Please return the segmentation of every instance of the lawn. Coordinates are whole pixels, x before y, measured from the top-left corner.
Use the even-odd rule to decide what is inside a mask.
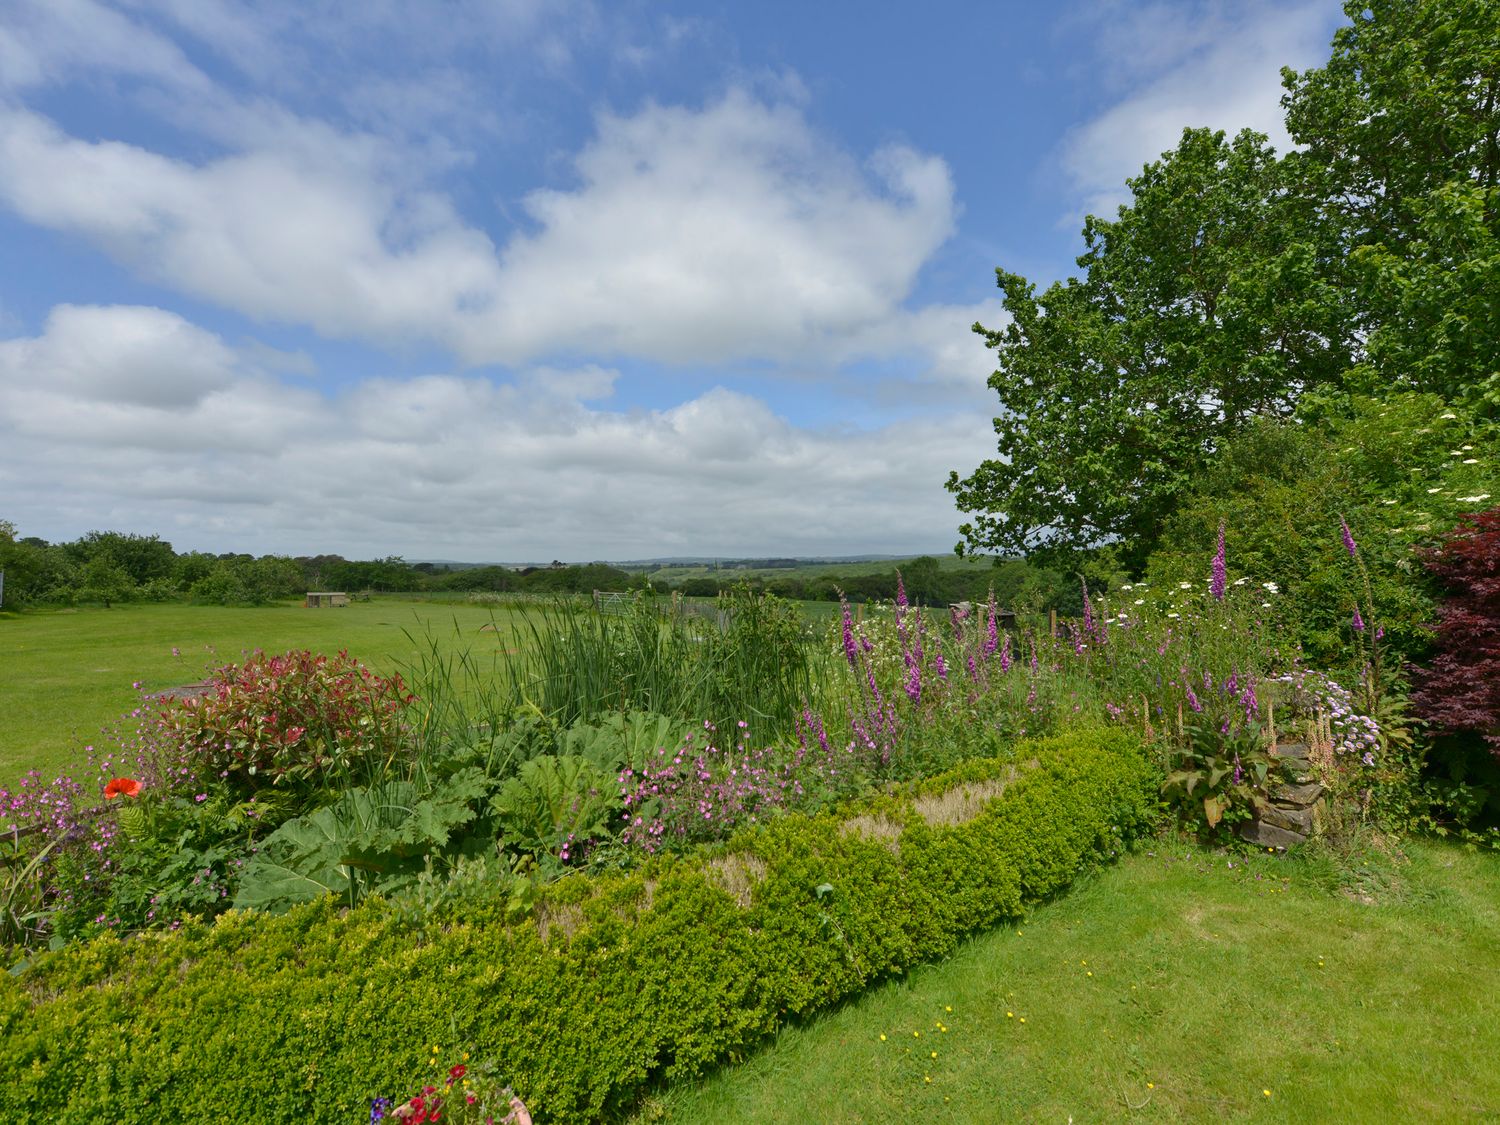
[[[1178,843],[1126,858],[1020,922],[975,939],[951,959],[888,983],[820,1019],[784,1033],[754,1058],[698,1084],[666,1090],[648,1102],[636,1122],[828,1122],[1160,1121],[1375,1122],[1494,1120],[1500,1113],[1500,992],[1500,856],[1423,842],[1408,846],[1409,861],[1337,866],[1326,859],[1222,856]]]
[[[180,605],[126,605],[112,608],[42,611],[0,616],[0,787],[34,767],[47,775],[70,768],[106,726],[137,705],[140,691],[153,692],[198,681],[217,663],[236,662],[255,648],[271,652],[305,648],[330,653],[343,649],[381,673],[395,672],[418,657],[428,636],[445,647],[466,644],[479,655],[501,658],[514,643],[511,611],[502,606],[381,598],[336,609],[306,609],[300,603],[251,608]]]

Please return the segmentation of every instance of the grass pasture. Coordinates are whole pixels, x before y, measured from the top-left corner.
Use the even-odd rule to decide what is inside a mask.
[[[256,648],[269,652],[305,649],[330,653],[343,649],[381,674],[397,672],[420,656],[428,637],[444,648],[466,646],[478,657],[500,659],[516,645],[513,611],[503,606],[409,600],[392,597],[354,603],[345,608],[313,610],[291,603],[252,608],[184,605],[125,605],[107,609],[40,611],[0,617],[0,784],[8,784],[33,767],[48,775],[72,766],[105,726],[131,710],[140,698],[132,683],[151,693],[199,681],[214,665],[236,661]]]
[[[761,1053],[698,1084],[668,1089],[649,1101],[634,1123],[812,1121],[835,1123],[1070,1121],[1454,1122],[1500,1119],[1500,990],[1500,856],[1431,843],[1409,845],[1410,860],[1365,872],[1334,871],[1325,859],[1228,856],[1178,844],[1125,858],[1018,923],[978,937],[945,962],[921,968],[779,1037]],[[1363,888],[1352,895],[1337,888],[1352,877]]]

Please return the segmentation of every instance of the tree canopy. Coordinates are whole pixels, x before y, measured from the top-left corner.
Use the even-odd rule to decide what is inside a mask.
[[[1494,414],[1500,407],[1500,115],[1500,5],[1476,0],[1388,0],[1347,5],[1350,24],[1337,33],[1328,65],[1301,73],[1283,71],[1288,129],[1301,149],[1279,157],[1261,135],[1187,128],[1177,146],[1128,182],[1132,198],[1113,219],[1087,218],[1079,275],[1042,291],[1018,274],[996,270],[1009,322],[995,330],[975,326],[998,355],[990,385],[999,395],[998,456],[947,483],[965,514],[960,550],[1061,557],[1115,542],[1125,564],[1138,569],[1154,545],[1166,518],[1226,439],[1256,419],[1288,417],[1308,389],[1365,390],[1391,385],[1432,392]]]

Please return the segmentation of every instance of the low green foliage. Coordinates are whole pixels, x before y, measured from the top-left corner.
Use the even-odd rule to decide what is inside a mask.
[[[1196,723],[1187,726],[1185,746],[1171,755],[1173,764],[1163,784],[1163,794],[1176,805],[1189,824],[1203,823],[1211,833],[1223,824],[1225,833],[1237,822],[1247,819],[1265,804],[1272,763],[1267,751],[1265,733],[1257,723],[1247,723],[1230,732],[1223,732],[1209,724]]]
[[[331,897],[276,917],[234,911],[215,922],[123,941],[111,936],[46,955],[0,987],[0,1118],[13,1122],[146,1121],[168,1106],[181,1118],[268,1122],[357,1120],[397,1075],[422,1076],[431,1046],[484,1052],[542,1121],[587,1121],[628,1108],[653,1076],[686,1077],[745,1052],[787,1020],[818,1010],[875,980],[952,951],[961,938],[1062,889],[1080,869],[1114,854],[1152,825],[1159,775],[1129,735],[1095,731],[1023,747],[1014,764],[994,759],[830,815],[785,817],[736,835],[715,854],[686,859],[663,857],[630,874],[565,880],[540,893],[535,921],[507,925],[507,901],[442,903],[418,921],[407,904],[366,903],[346,912]],[[940,815],[917,800],[989,786],[963,815]]]

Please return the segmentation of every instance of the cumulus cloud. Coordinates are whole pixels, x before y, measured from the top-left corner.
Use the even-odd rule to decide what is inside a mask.
[[[84,235],[148,278],[257,318],[307,324],[330,336],[359,336],[383,341],[450,334],[453,321],[486,304],[497,280],[493,249],[486,236],[457,222],[447,201],[430,192],[404,192],[379,172],[375,158],[364,146],[326,138],[319,155],[290,149],[251,152],[195,165],[116,141],[89,142],[70,137],[35,112],[0,110],[0,196],[32,223]]]
[[[596,352],[642,355],[679,362],[720,360],[742,355],[779,356],[816,347],[890,314],[910,291],[918,269],[954,229],[953,188],[945,162],[903,147],[882,148],[862,168],[821,139],[793,106],[763,104],[741,91],[701,110],[651,105],[632,117],[602,116],[596,138],[576,158],[577,188],[532,192],[525,207],[539,229],[516,237],[504,248],[498,330],[479,324],[467,353],[507,359],[588,343]]]
[[[447,189],[447,174],[499,157],[509,122],[478,73],[508,72],[499,59],[569,58],[573,46],[615,40],[629,29],[586,0],[547,5],[533,0],[463,0],[437,15],[378,4],[355,19],[288,1],[249,4],[234,0],[16,0],[0,30],[0,118],[0,203],[33,224],[83,238],[148,281],[263,322],[310,327],[323,336],[389,346],[432,342],[466,365],[630,358],[688,364],[815,356],[821,363],[859,355],[863,342],[888,339],[922,268],[955,228],[954,188],[944,160],[899,144],[853,154],[808,124],[805,87],[794,73],[736,88],[702,105],[647,104],[631,113],[599,111],[591,138],[554,161],[566,182],[526,193],[511,224],[505,207],[461,213]],[[103,88],[130,108],[126,119],[152,126],[123,135],[86,138],[24,102],[38,90],[71,86]],[[949,373],[954,357],[925,351],[917,368]],[[670,49],[686,34],[667,20],[658,37]]]
[[[602,116],[596,137],[576,157],[577,187],[535,191],[525,201],[535,229],[514,234],[498,254],[488,234],[464,222],[441,192],[403,183],[382,145],[315,126],[283,125],[270,146],[196,164],[118,141],[81,141],[31,110],[0,111],[0,197],[32,223],[85,236],[144,276],[256,318],[309,325],[325,335],[386,342],[424,338],[445,345],[466,363],[524,363],[547,355],[625,355],[682,363],[837,351],[850,338],[896,313],[924,263],[954,229],[953,188],[945,162],[900,146],[881,149],[862,165],[824,143],[796,109],[735,92],[701,110],[651,105],[631,117]]]
[[[1100,4],[1090,9],[1096,30],[1098,59],[1120,95],[1117,102],[1068,133],[1058,149],[1058,163],[1086,212],[1108,216],[1130,198],[1125,179],[1138,175],[1144,165],[1175,147],[1184,128],[1206,126],[1234,134],[1247,127],[1266,134],[1280,151],[1289,146],[1281,108],[1281,67],[1305,68],[1323,62],[1341,11],[1334,0],[1227,6],[1200,4]]]
[[[968,468],[994,446],[986,419],[970,412],[862,430],[797,426],[754,397],[715,386],[666,408],[651,411],[608,408],[616,372],[596,366],[534,369],[511,381],[442,373],[408,379],[370,378],[330,395],[258,374],[220,339],[155,308],[55,309],[41,335],[0,342],[0,489],[8,498],[7,516],[28,534],[70,539],[81,525],[157,530],[183,547],[381,555],[397,548],[419,556],[512,560],[765,552],[768,544],[803,553],[940,549],[952,539],[951,505],[941,486],[950,468]],[[177,395],[137,394],[136,373],[148,356],[168,368],[202,372]],[[78,339],[141,342],[97,350],[80,376]]]
[[[157,308],[62,305],[52,309],[41,337],[0,341],[0,380],[11,392],[73,397],[100,404],[174,411],[187,410],[230,382],[239,360],[215,335],[194,326],[176,314]]]

